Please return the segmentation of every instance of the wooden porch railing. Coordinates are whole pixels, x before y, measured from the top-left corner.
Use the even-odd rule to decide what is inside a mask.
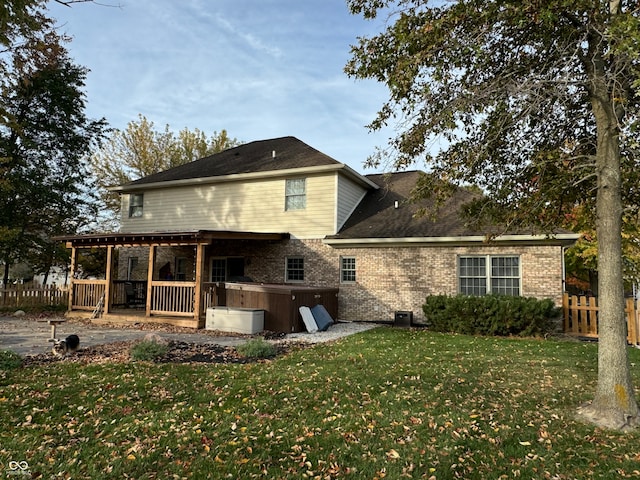
[[[598,338],[598,309],[596,297],[576,296],[570,296],[567,292],[563,296],[564,330],[566,334],[577,336],[594,338]],[[629,344],[636,345],[640,345],[640,312],[638,309],[638,302],[632,298],[627,298],[625,308],[627,323],[627,338]]]
[[[106,287],[106,280],[94,280],[74,279],[73,282],[72,308],[79,310],[94,310],[100,299],[104,295]]]
[[[175,281],[152,281],[150,314],[155,315],[189,317],[194,316],[195,292],[196,286],[195,282]],[[105,290],[106,280],[73,280],[73,299],[72,310],[94,310]],[[201,315],[205,312],[208,307],[224,304],[224,288],[218,284],[206,282],[202,286],[201,293]],[[111,298],[112,306],[122,306],[126,305],[125,281],[116,280],[112,282],[111,291]],[[136,298],[146,299],[146,281],[131,282],[136,292]],[[145,302],[141,302],[143,307]]]
[[[151,315],[194,316],[195,282],[173,281],[152,281]]]

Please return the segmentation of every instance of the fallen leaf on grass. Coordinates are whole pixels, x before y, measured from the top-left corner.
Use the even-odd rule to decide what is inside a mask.
[[[400,456],[398,452],[394,449],[390,449],[386,454],[388,458],[392,459],[396,459],[400,458]]]

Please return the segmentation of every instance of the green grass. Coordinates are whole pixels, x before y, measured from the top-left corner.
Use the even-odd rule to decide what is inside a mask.
[[[33,478],[239,478],[296,479],[304,478],[401,479],[619,478],[640,476],[640,430],[625,434],[605,431],[577,422],[573,415],[578,404],[591,398],[596,382],[596,345],[570,342],[469,337],[403,329],[379,328],[329,344],[323,344],[263,363],[223,365],[174,365],[145,363],[82,365],[63,362],[47,367],[0,371],[0,471],[11,462],[26,461]],[[640,385],[640,350],[630,350],[635,385]]]

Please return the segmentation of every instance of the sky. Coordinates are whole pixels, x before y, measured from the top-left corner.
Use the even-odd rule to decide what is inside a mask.
[[[364,169],[363,162],[379,147],[385,147],[392,130],[371,133],[366,127],[387,98],[387,89],[373,80],[358,80],[348,77],[343,70],[350,57],[350,46],[356,44],[358,36],[371,36],[384,30],[385,19],[366,20],[350,13],[344,0],[101,0],[103,6],[92,3],[73,4],[70,8],[50,1],[50,15],[56,19],[60,30],[73,38],[68,48],[75,62],[89,69],[86,82],[87,112],[90,118],[105,118],[112,128],[123,129],[142,114],[160,131],[168,124],[172,131],[200,129],[208,135],[223,130],[243,143],[284,136],[294,136],[320,151],[364,174],[385,170]]]

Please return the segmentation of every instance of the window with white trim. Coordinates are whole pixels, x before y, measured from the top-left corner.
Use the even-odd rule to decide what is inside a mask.
[[[287,179],[285,189],[285,211],[306,209],[306,178],[299,178],[297,179]]]
[[[520,296],[521,284],[520,257],[516,255],[512,256],[502,255],[488,255],[486,256],[460,256],[458,262],[458,275],[459,293],[466,295],[477,295],[494,294]]]
[[[304,257],[287,257],[286,262],[286,270],[285,277],[287,282],[300,282],[304,281]]]
[[[129,199],[129,218],[133,218],[142,217],[143,213],[143,194],[130,194]]]
[[[341,257],[340,272],[340,279],[341,283],[356,283],[356,257]]]
[[[227,270],[227,265],[226,258],[211,258],[210,279],[211,282],[225,282],[227,278],[226,272]]]

